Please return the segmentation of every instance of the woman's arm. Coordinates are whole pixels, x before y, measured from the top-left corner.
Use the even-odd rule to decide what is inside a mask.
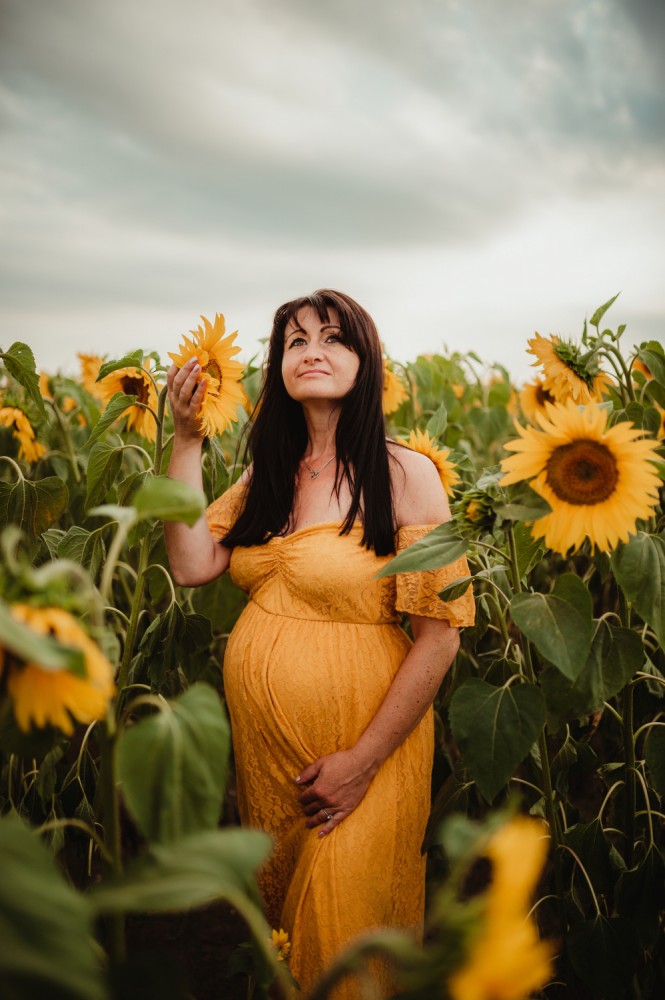
[[[184,482],[203,492],[203,484],[201,463],[203,436],[200,429],[197,414],[205,395],[205,381],[199,381],[201,369],[193,358],[183,368],[171,367],[167,377],[169,397],[174,421],[174,444],[168,470],[168,476]],[[192,527],[179,522],[164,522],[164,534],[171,572],[176,582],[182,586],[197,586],[211,581],[219,576],[228,568],[231,550],[213,540],[203,515]]]
[[[320,835],[325,835],[346,818],[360,802],[381,765],[419,723],[432,703],[444,677],[453,661],[459,646],[459,631],[444,621],[415,615],[410,615],[414,642],[398,671],[380,707],[355,745],[351,748],[320,758],[307,767],[296,779],[297,784],[309,784],[299,797],[309,827],[321,826]],[[435,468],[429,459],[411,452],[399,459],[405,473],[396,491],[396,510],[399,524],[437,524],[450,518],[449,507]],[[333,816],[326,821],[325,812]]]

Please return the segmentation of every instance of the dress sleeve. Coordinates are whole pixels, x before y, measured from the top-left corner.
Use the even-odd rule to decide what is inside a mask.
[[[211,535],[215,541],[221,540],[228,532],[235,522],[242,510],[246,489],[243,483],[237,482],[209,505],[206,511],[206,518]]]
[[[462,556],[452,563],[439,569],[396,574],[396,610],[446,621],[453,627],[473,626],[475,619],[475,603],[471,585],[462,597],[448,602],[443,601],[438,595],[447,585],[460,578],[469,575],[469,569],[466,557]],[[418,525],[399,528],[397,550],[398,554],[434,529],[435,525]]]

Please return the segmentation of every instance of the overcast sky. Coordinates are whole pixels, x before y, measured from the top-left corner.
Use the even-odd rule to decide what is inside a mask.
[[[139,346],[166,354],[201,315],[224,312],[248,359],[268,333],[273,312],[283,300],[326,286],[348,291],[371,311],[390,355],[405,362],[426,351],[474,349],[487,361],[502,362],[520,380],[531,376],[525,340],[536,331],[578,337],[585,317],[619,290],[622,295],[606,318],[611,326],[627,322],[626,342],[665,337],[665,4],[657,0],[140,0],[0,0],[0,243],[0,346],[25,339],[35,351],[39,368],[74,371],[77,349],[116,356]]]

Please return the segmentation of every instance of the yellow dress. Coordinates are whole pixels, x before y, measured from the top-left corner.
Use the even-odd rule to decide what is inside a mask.
[[[318,757],[353,746],[375,714],[411,644],[400,625],[402,611],[447,620],[455,627],[474,623],[474,607],[471,593],[445,605],[437,595],[446,584],[468,572],[465,558],[440,570],[374,579],[375,574],[389,560],[360,545],[362,525],[340,537],[340,521],[309,526],[259,546],[234,548],[229,569],[234,583],[250,596],[229,638],[224,659],[224,685],[233,733],[239,809],[243,824],[266,831],[274,838],[274,851],[258,876],[269,923],[288,932],[292,943],[290,967],[305,996],[325,968],[354,936],[376,927],[405,928],[421,933],[424,903],[424,861],[420,848],[430,809],[430,782],[433,748],[433,716],[431,710],[379,770],[359,806],[325,838],[306,828],[294,778]],[[214,539],[222,538],[241,510],[244,487],[238,483],[208,507],[208,523]],[[398,551],[408,546],[435,526],[402,527],[398,535]],[[357,1000],[359,984],[348,978],[332,995],[337,1000]],[[386,996],[394,990],[389,968],[373,964]]]

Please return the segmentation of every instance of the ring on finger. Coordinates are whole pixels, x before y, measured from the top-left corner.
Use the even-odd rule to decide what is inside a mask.
[[[326,818],[326,820],[330,821],[333,817],[325,808],[322,808],[321,810]]]

